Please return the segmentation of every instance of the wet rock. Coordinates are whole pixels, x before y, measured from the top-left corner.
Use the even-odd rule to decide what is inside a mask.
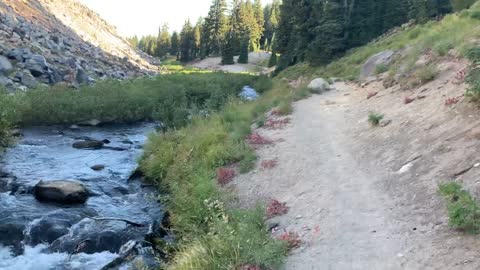
[[[96,119],[93,119],[79,123],[80,126],[91,126],[93,127],[98,126],[102,124],[102,121]]]
[[[330,90],[330,86],[328,82],[324,79],[322,78],[319,78],[312,80],[308,86],[309,89],[316,93],[320,93],[325,91]]]
[[[115,151],[127,151],[128,149],[129,148],[119,147],[114,147],[108,146],[104,146],[103,149]]]
[[[11,192],[16,186],[16,178],[11,176],[6,176],[4,177],[0,177],[0,193]]]
[[[34,186],[33,192],[36,199],[40,201],[50,202],[54,202],[66,204],[72,204],[85,203],[89,195],[88,191],[84,185],[79,182],[73,181],[68,181],[60,180],[58,181],[41,181]]]
[[[69,209],[65,210],[59,210],[41,217],[41,218],[33,220],[27,227],[26,231],[25,242],[30,245],[34,246],[42,243],[46,243],[50,244],[59,238],[69,233],[69,229],[84,218],[97,215],[95,211],[91,209]]]
[[[77,149],[91,149],[95,150],[96,149],[100,149],[104,147],[104,143],[102,141],[90,140],[84,140],[86,141],[82,141],[74,142],[72,146]]]
[[[128,242],[132,240],[139,241],[143,241],[144,236],[147,232],[148,228],[130,226],[126,223],[121,221],[97,221],[89,219],[84,219],[73,227],[71,229],[68,234],[61,237],[52,243],[51,249],[56,252],[81,253],[92,254],[105,251],[109,251],[113,253],[118,253],[121,247]]]
[[[23,248],[21,243],[24,237],[23,231],[25,230],[25,224],[23,220],[17,219],[13,217],[7,217],[0,222],[0,244],[13,248],[13,252],[18,255],[22,253]]]
[[[91,167],[92,170],[97,171],[101,171],[105,169],[105,165],[95,165]]]
[[[0,74],[7,75],[13,68],[12,64],[10,62],[6,57],[2,56],[0,56]]]

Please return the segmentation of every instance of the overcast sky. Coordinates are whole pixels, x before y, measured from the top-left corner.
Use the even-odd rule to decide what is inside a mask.
[[[121,35],[128,36],[154,34],[158,33],[158,27],[164,23],[168,23],[171,30],[180,30],[185,20],[189,17],[193,24],[199,17],[207,15],[212,0],[79,0],[90,8],[98,13],[111,24],[116,26]],[[263,5],[272,0],[262,0]]]

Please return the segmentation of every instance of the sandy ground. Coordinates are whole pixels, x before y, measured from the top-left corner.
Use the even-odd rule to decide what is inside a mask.
[[[191,64],[191,66],[202,69],[221,71],[235,73],[254,72],[252,73],[262,72],[269,69],[264,66],[267,64],[271,54],[266,52],[251,52],[249,55],[249,63],[247,64],[221,65],[221,57],[213,57],[202,60]],[[238,60],[238,56],[234,58],[235,62]]]
[[[363,88],[353,84],[336,83],[335,90],[296,103],[290,124],[282,129],[258,129],[259,133],[275,141],[273,145],[258,148],[259,162],[256,171],[237,177],[234,183],[244,204],[253,204],[258,201],[265,202],[272,198],[286,203],[291,208],[286,215],[272,219],[270,223],[279,223],[280,232],[297,232],[303,241],[302,247],[292,251],[285,264],[286,269],[480,269],[480,239],[476,236],[470,236],[449,228],[444,203],[437,191],[439,183],[456,179],[476,195],[480,195],[480,166],[478,154],[480,147],[480,117],[478,108],[462,96],[466,86],[456,83],[456,73],[467,65],[463,61],[452,60],[438,66],[442,71],[437,80],[411,91],[400,90],[398,86],[385,90],[380,82],[373,82]],[[371,127],[367,121],[369,111],[378,111],[393,122],[385,127]],[[263,169],[260,165],[263,160],[278,160],[274,169]],[[445,99],[460,96],[458,105],[446,106]],[[405,97],[416,98],[414,102],[405,105]],[[378,91],[377,96],[367,100],[367,94]],[[456,175],[468,168],[467,173]]]

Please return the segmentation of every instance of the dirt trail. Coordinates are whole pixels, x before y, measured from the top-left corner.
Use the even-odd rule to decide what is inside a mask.
[[[259,201],[266,202],[272,198],[286,203],[291,208],[286,215],[272,219],[270,223],[278,223],[280,232],[289,231],[300,234],[303,244],[288,257],[285,268],[294,270],[327,269],[479,269],[480,241],[475,237],[456,232],[448,227],[443,202],[436,192],[437,184],[432,175],[424,172],[425,179],[418,173],[427,168],[432,172],[436,162],[442,162],[441,158],[432,154],[429,143],[415,146],[408,142],[419,142],[420,135],[413,130],[407,132],[397,127],[372,129],[366,121],[369,106],[364,105],[366,92],[360,92],[358,88],[339,83],[336,90],[301,101],[296,103],[290,124],[281,130],[260,129],[259,133],[275,141],[274,145],[258,149],[259,161],[275,159],[278,165],[272,169],[265,169],[260,166],[253,172],[238,177],[235,182],[244,204],[252,204]],[[437,160],[433,161],[428,158],[431,153]],[[416,160],[403,168],[412,158]],[[421,166],[415,166],[415,162],[425,163]],[[393,141],[399,137],[407,141]],[[383,101],[384,106],[393,106],[388,104]],[[446,138],[450,134],[440,134]]]

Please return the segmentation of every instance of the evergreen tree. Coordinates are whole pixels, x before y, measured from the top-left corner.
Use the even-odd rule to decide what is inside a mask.
[[[231,29],[227,34],[225,40],[222,51],[222,60],[221,64],[224,65],[231,65],[235,64],[234,59],[234,46],[235,38],[234,33]]]
[[[193,29],[192,25],[189,20],[187,20],[184,25],[181,32],[180,37],[181,41],[180,46],[180,61],[185,63],[190,61],[193,59],[192,56],[192,51],[195,45],[194,44],[194,36]]]
[[[203,20],[201,19],[199,19],[193,30],[194,48],[193,46],[192,53],[192,58],[195,59],[199,57],[200,56],[201,44],[202,39],[201,38],[202,28]]]
[[[268,66],[269,68],[273,67],[277,65],[277,54],[274,46],[273,45],[272,54],[269,60]]]
[[[330,0],[322,3],[318,3],[313,8],[315,14],[314,17],[318,18],[318,26],[315,27],[313,32],[315,37],[308,47],[308,59],[311,64],[324,64],[341,54],[345,50],[344,19],[344,9],[342,4],[343,0]]]
[[[169,51],[171,47],[171,42],[170,37],[168,24],[165,24],[160,28],[159,33],[157,38],[156,51],[156,56],[160,58],[165,58],[169,52]]]
[[[248,63],[249,51],[249,46],[250,42],[248,38],[249,37],[246,37],[242,39],[240,47],[240,55],[237,62],[239,63],[246,64]]]
[[[223,41],[228,28],[227,19],[226,15],[227,5],[226,0],[213,0],[208,16],[205,19],[202,30],[201,51],[202,59],[211,54],[217,55],[220,54],[222,46]]]
[[[177,32],[176,31],[172,33],[171,40],[170,54],[176,56],[177,60],[179,60],[179,52],[180,42],[180,38]]]

